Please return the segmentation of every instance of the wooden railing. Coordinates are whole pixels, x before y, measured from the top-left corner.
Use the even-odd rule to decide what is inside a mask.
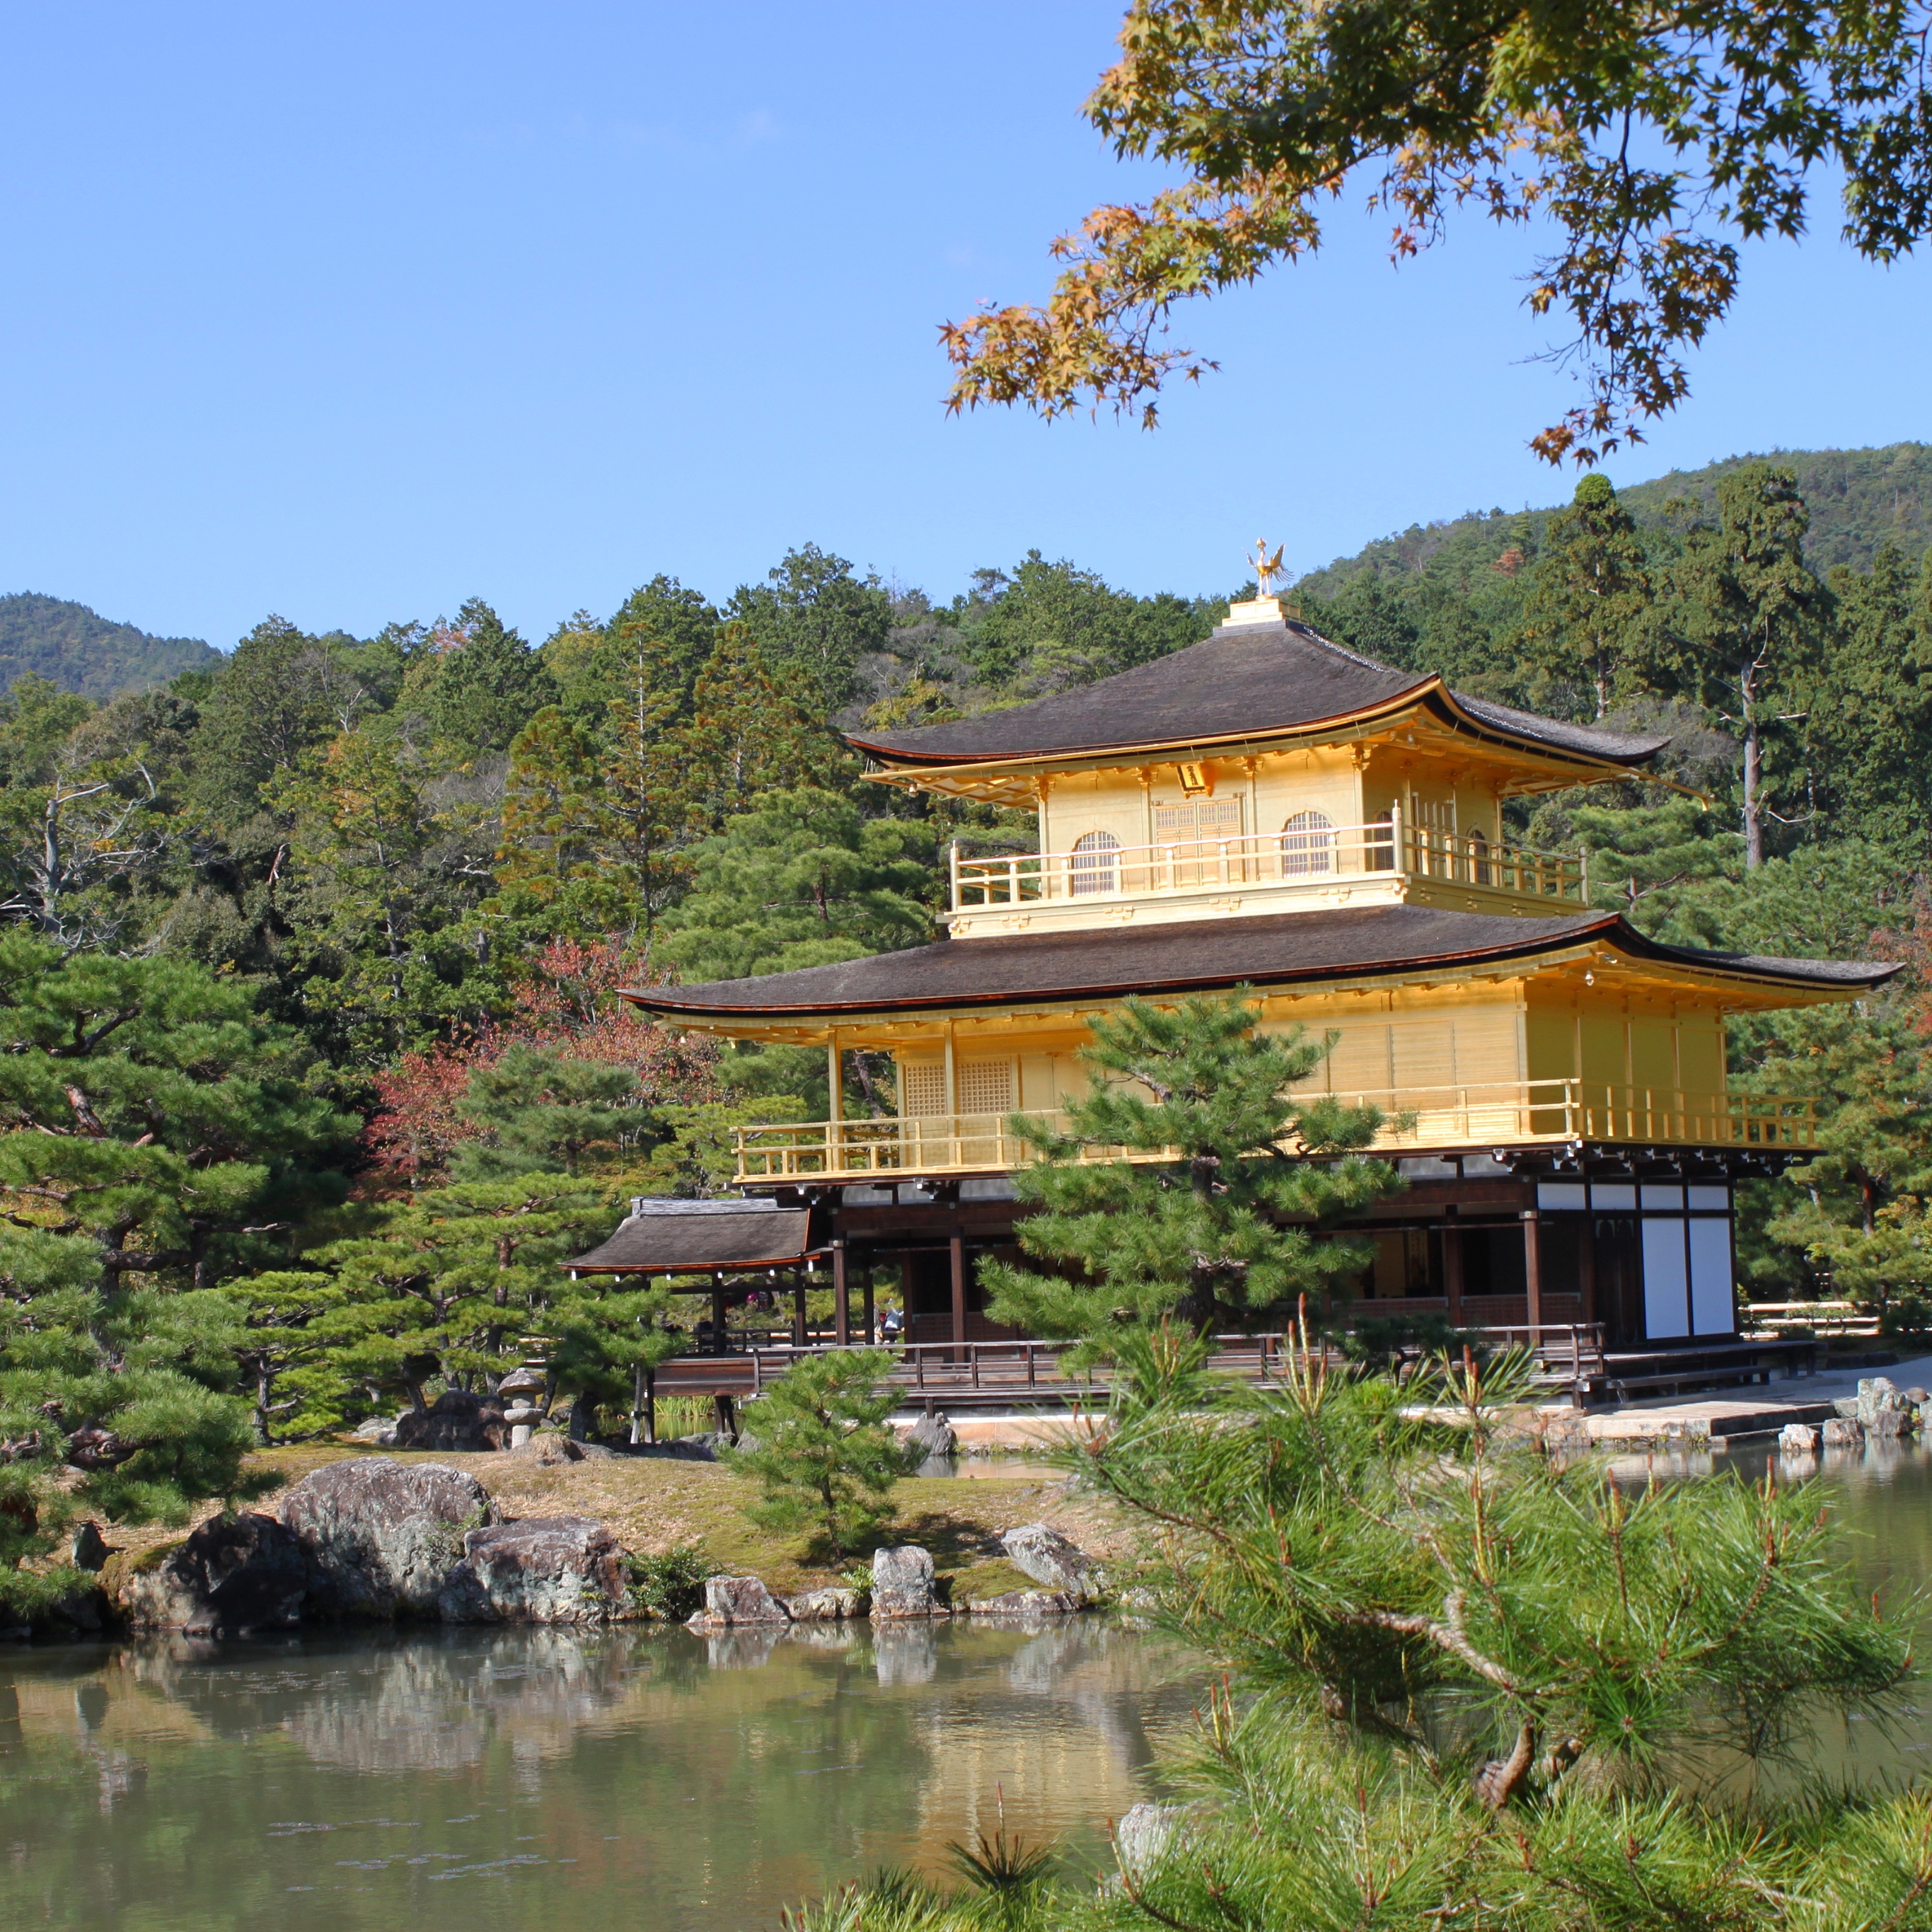
[[[988,1400],[1004,1396],[1022,1401],[1032,1394],[1063,1395],[1078,1387],[1106,1390],[1111,1377],[1103,1366],[1077,1378],[1064,1373],[1061,1359],[1075,1342],[1017,1339],[888,1345],[896,1358],[886,1382],[916,1397],[928,1395]],[[1471,1328],[1461,1330],[1492,1352],[1525,1349],[1537,1360],[1540,1382],[1580,1393],[1604,1372],[1604,1340],[1601,1324],[1571,1323]],[[1284,1355],[1295,1339],[1285,1332],[1216,1334],[1209,1366],[1220,1374],[1268,1387],[1282,1380]],[[826,1353],[825,1348],[783,1344],[744,1350],[740,1358],[749,1369],[748,1392],[757,1394],[802,1357]],[[1348,1313],[1359,1318],[1374,1316],[1377,1305],[1371,1301],[1355,1304]],[[714,1370],[721,1359],[705,1358],[704,1367]]]
[[[1480,832],[1456,832],[1405,824],[1399,811],[1387,820],[1352,826],[1298,826],[1266,833],[1199,836],[1144,844],[968,858],[955,843],[950,856],[951,907],[954,912],[1050,902],[1089,903],[1262,886],[1319,895],[1345,880],[1403,875],[1432,878],[1543,904],[1588,902],[1587,860],[1491,841]]]
[[[1796,1328],[1804,1328],[1818,1336],[1839,1336],[1865,1338],[1876,1337],[1881,1330],[1876,1312],[1847,1300],[1822,1300],[1814,1302],[1749,1303],[1746,1309],[1755,1331],[1772,1334]]]
[[[1373,1143],[1377,1151],[1448,1150],[1578,1142],[1627,1144],[1808,1149],[1817,1144],[1814,1102],[1810,1097],[1703,1094],[1555,1078],[1307,1096],[1379,1109],[1385,1120]],[[1008,1173],[1031,1160],[1036,1150],[1020,1131],[1021,1122],[1065,1133],[1071,1124],[1064,1112],[1040,1111],[1019,1114],[940,1114],[752,1126],[736,1129],[738,1183]],[[1157,1162],[1178,1157],[1174,1151],[1083,1148],[1076,1158],[1092,1164],[1125,1160]]]

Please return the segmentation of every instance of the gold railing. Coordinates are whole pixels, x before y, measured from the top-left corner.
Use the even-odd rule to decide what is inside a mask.
[[[1554,1078],[1327,1095],[1348,1106],[1374,1106],[1385,1118],[1374,1144],[1377,1151],[1442,1151],[1574,1142],[1804,1150],[1816,1145],[1815,1103],[1810,1097],[1702,1094]],[[838,1180],[1012,1172],[1034,1156],[1034,1146],[1017,1129],[1021,1120],[1064,1132],[1071,1124],[1064,1113],[1043,1111],[1019,1114],[942,1114],[746,1126],[736,1130],[739,1183],[798,1179]],[[1174,1154],[1094,1148],[1078,1156],[1087,1162],[1171,1160]]]
[[[1521,898],[1584,904],[1588,897],[1587,865],[1581,858],[1490,842],[1480,833],[1449,832],[1405,824],[1398,812],[1388,820],[1364,825],[1295,827],[1266,834],[1204,836],[1149,844],[968,858],[954,845],[950,854],[951,908],[956,912],[1045,902],[1084,903],[1256,887],[1320,895],[1342,881],[1406,875],[1431,879]]]

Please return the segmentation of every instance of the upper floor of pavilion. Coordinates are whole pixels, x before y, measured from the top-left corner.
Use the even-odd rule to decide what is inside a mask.
[[[955,938],[1404,902],[1460,911],[1546,915],[1588,903],[1584,860],[1514,845],[1503,836],[1505,799],[1630,777],[1667,742],[1544,718],[1450,690],[1440,676],[1397,670],[1332,643],[1266,597],[1231,606],[1228,620],[1205,641],[1096,683],[1023,706],[901,733],[850,734],[880,782],[1032,810],[1038,835],[1030,850],[950,854],[948,922]]]

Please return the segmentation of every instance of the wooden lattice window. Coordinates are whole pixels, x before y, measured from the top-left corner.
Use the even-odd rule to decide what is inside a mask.
[[[956,1070],[958,1109],[961,1115],[1006,1115],[1014,1107],[1013,1063],[1010,1060],[960,1061]]]
[[[944,1073],[943,1063],[918,1063],[900,1066],[901,1114],[906,1117],[938,1115],[944,1110]]]

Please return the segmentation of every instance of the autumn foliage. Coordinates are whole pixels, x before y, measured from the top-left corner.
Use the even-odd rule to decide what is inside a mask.
[[[637,1075],[638,1107],[716,1100],[716,1045],[704,1039],[676,1036],[617,996],[620,986],[652,984],[658,977],[620,940],[584,943],[562,938],[545,944],[516,988],[511,1016],[458,1040],[403,1056],[374,1078],[380,1102],[362,1137],[371,1161],[374,1192],[419,1185],[441,1174],[454,1148],[476,1132],[463,1111],[471,1080],[516,1048],[537,1048],[585,1063],[624,1067]]]

